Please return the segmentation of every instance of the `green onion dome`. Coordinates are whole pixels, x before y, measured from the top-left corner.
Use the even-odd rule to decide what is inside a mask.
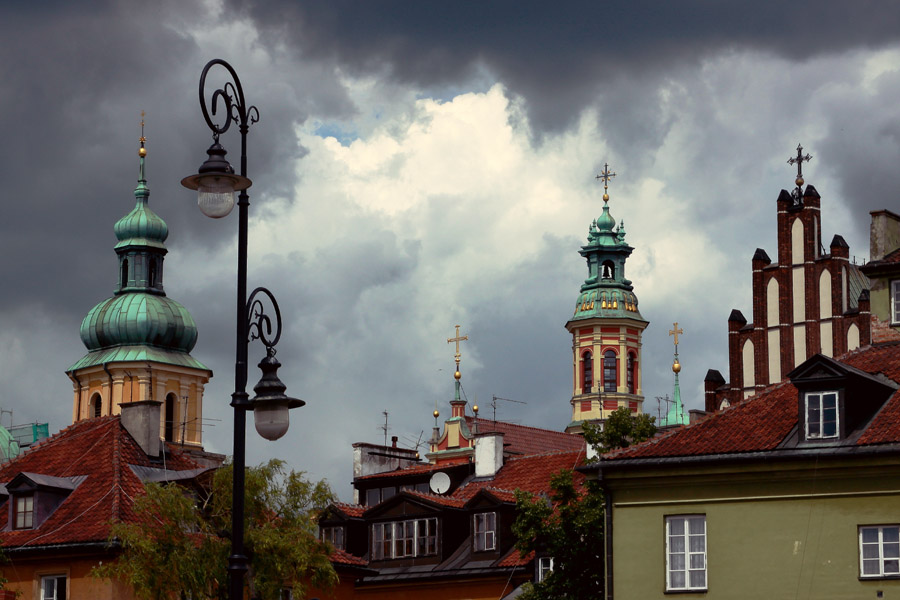
[[[198,337],[197,327],[189,312],[178,302],[161,295],[138,292],[131,292],[112,297],[96,305],[83,320],[80,332],[81,339],[89,351],[118,346],[136,346],[147,345],[187,353],[193,349]]]

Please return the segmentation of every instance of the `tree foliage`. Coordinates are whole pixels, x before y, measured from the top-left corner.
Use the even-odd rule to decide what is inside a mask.
[[[604,576],[604,495],[597,482],[588,480],[582,487],[576,486],[573,471],[563,470],[553,475],[550,484],[551,494],[546,498],[520,491],[516,492],[517,518],[512,528],[518,540],[516,546],[523,556],[533,551],[538,556],[553,557],[553,572],[541,582],[528,585],[520,600],[596,599],[602,597]],[[610,414],[603,428],[590,423],[583,423],[584,439],[601,453],[635,444],[649,439],[656,433],[655,418],[645,414],[634,416],[628,408],[621,408]]]
[[[220,598],[227,594],[227,562],[231,547],[232,467],[229,463],[216,471],[207,489],[190,492],[180,485],[147,484],[146,494],[134,499],[134,509],[141,522],[118,522],[113,524],[110,539],[122,547],[118,559],[93,569],[94,576],[118,579],[131,585],[141,600],[190,599],[196,600]],[[316,514],[335,499],[326,482],[309,482],[301,473],[286,470],[283,461],[272,460],[263,465],[247,469],[245,479],[245,553],[251,562],[247,579],[251,597],[261,600],[280,600],[282,588],[292,587],[295,597],[302,598],[306,581],[320,588],[330,587],[338,580],[329,559],[329,547],[317,539]]]
[[[657,431],[655,423],[655,418],[646,414],[634,415],[628,407],[622,407],[612,412],[607,419],[603,427],[590,423],[584,423],[583,428],[584,436],[587,443],[593,445],[601,454],[615,449],[624,448],[647,440],[653,437]]]
[[[587,482],[581,490],[575,485],[572,471],[564,470],[553,475],[550,482],[551,492],[548,499],[520,491],[516,492],[518,514],[513,529],[518,541],[516,545],[522,555],[533,551],[539,556],[551,556],[554,561],[553,572],[542,581],[529,586],[519,600],[569,599],[574,600],[602,598],[604,566],[603,535],[604,517],[603,494],[595,482]]]

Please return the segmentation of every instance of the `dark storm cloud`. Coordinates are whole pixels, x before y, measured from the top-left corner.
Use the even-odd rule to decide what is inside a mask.
[[[534,126],[556,130],[573,122],[581,108],[593,104],[605,89],[636,77],[657,76],[727,49],[748,49],[775,53],[796,61],[853,47],[878,47],[900,38],[900,11],[891,5],[874,2],[856,3],[849,19],[845,2],[662,2],[654,1],[553,3],[537,1],[481,2],[355,2],[348,0],[321,2],[227,0],[232,7],[252,17],[265,32],[266,43],[292,45],[305,57],[316,60],[334,60],[352,73],[386,75],[400,82],[432,87],[470,77],[479,66],[486,66],[515,93],[526,97]]]

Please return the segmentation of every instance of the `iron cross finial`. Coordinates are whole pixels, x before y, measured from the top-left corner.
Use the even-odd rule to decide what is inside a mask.
[[[458,366],[461,358],[460,349],[460,342],[468,340],[468,335],[460,336],[460,325],[455,325],[456,333],[456,337],[452,338],[448,338],[447,343],[456,343],[455,361]]]
[[[604,163],[604,170],[595,178],[602,180],[604,185],[604,193],[603,198],[604,202],[608,202],[609,198],[608,191],[608,183],[610,179],[616,176],[616,172],[610,172],[608,168],[608,163]]]
[[[809,162],[813,157],[809,154],[804,155],[802,146],[798,143],[797,149],[797,153],[796,157],[792,157],[787,160],[788,164],[792,165],[797,164],[797,179],[802,179],[802,162]]]
[[[678,340],[678,336],[684,333],[683,329],[679,329],[677,321],[673,325],[673,330],[671,330],[667,333],[671,336],[674,336],[674,343],[677,350]]]

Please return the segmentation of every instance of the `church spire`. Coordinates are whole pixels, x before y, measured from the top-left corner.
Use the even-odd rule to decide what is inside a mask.
[[[673,329],[669,331],[669,335],[674,336],[674,358],[672,368],[674,375],[674,386],[673,401],[669,407],[666,415],[660,425],[662,427],[688,424],[688,420],[685,414],[680,392],[679,375],[681,368],[678,356],[678,336],[684,333],[683,329],[679,329],[677,321],[673,325]]]

